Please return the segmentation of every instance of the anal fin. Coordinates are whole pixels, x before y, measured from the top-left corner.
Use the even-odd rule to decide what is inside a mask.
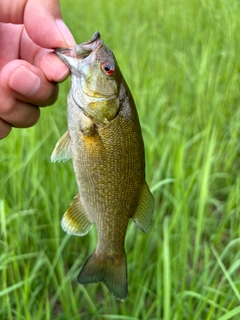
[[[141,195],[140,200],[135,213],[133,217],[133,220],[136,224],[143,232],[147,232],[150,228],[151,227],[152,219],[154,208],[154,200],[152,195],[146,182],[145,183],[143,187]]]
[[[83,204],[80,198],[79,194],[77,194],[74,199],[74,200],[69,207],[65,213],[62,219],[61,224],[63,230],[70,234],[75,235],[82,236],[88,233],[88,232],[91,228],[93,224],[93,222],[90,218],[88,213]]]

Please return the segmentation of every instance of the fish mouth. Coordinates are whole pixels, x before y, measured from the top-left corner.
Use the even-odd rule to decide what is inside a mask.
[[[102,44],[102,42],[100,34],[97,30],[92,37],[87,41],[81,44],[75,45],[74,47],[70,48],[55,48],[54,50],[57,55],[63,60],[65,60],[64,57],[67,57],[80,59],[84,59],[87,57]]]
[[[61,55],[72,56],[73,58],[74,54],[74,47],[72,48],[55,48],[54,50],[57,55]]]

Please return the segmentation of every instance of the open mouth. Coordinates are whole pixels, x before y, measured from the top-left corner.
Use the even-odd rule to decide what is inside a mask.
[[[57,53],[58,53],[68,56],[75,57],[75,52],[74,47],[72,48],[56,48],[53,50]]]
[[[80,59],[83,59],[90,55],[93,50],[87,50],[81,47],[81,45],[76,45],[75,47],[71,48],[56,48],[54,49],[55,53],[69,57]]]
[[[70,57],[79,59],[83,59],[89,56],[93,50],[95,50],[102,43],[100,34],[97,30],[97,32],[95,32],[92,38],[85,42],[74,47],[70,48],[55,48],[54,50],[57,54],[64,55]]]

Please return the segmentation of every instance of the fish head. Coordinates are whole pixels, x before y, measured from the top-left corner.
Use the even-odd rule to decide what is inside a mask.
[[[115,58],[110,49],[105,45],[101,39],[99,32],[96,32],[90,40],[81,44],[76,45],[72,48],[58,48],[54,50],[62,61],[70,68],[72,81],[71,93],[74,101],[83,109],[85,113],[98,123],[106,124],[114,118],[118,111],[119,107],[119,89],[122,77]]]

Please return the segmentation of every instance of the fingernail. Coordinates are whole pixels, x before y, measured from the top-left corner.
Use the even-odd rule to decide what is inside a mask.
[[[31,97],[32,96],[40,89],[41,81],[39,77],[24,66],[22,66],[13,71],[9,81],[9,86],[15,91],[25,96]]]
[[[67,45],[68,46],[70,47],[75,45],[76,44],[74,39],[71,33],[66,25],[63,21],[64,20],[58,19],[56,19],[56,24],[58,27],[58,28],[62,35]]]

